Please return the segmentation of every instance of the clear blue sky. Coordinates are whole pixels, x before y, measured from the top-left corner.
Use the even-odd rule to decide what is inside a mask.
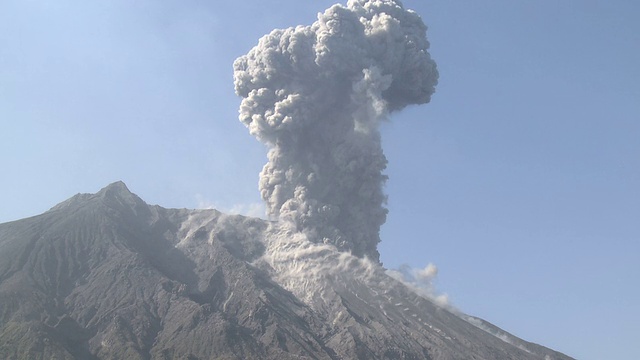
[[[640,133],[640,2],[633,0],[443,1],[405,0],[405,6],[416,10],[428,24],[432,53],[442,75],[431,104],[407,109],[383,125],[383,143],[389,161],[387,186],[390,214],[382,233],[380,249],[385,266],[393,268],[405,263],[418,268],[432,262],[440,268],[437,286],[463,311],[486,319],[516,335],[585,360],[640,360]],[[169,207],[214,207],[252,212],[260,201],[257,186],[258,173],[266,160],[266,151],[237,120],[238,99],[233,93],[232,62],[272,28],[309,23],[334,1],[137,1],[119,0],[107,2],[3,0],[0,7],[0,223],[34,215],[79,192],[95,192],[112,181],[122,180],[147,202]]]

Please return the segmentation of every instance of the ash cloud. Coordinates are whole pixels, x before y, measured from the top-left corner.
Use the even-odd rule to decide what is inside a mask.
[[[259,188],[267,206],[267,213],[314,243],[331,245],[343,251],[378,262],[379,229],[386,219],[385,196],[382,188],[387,178],[384,174],[387,162],[381,146],[379,124],[389,113],[413,104],[429,103],[438,79],[437,69],[427,50],[426,26],[415,12],[404,9],[400,1],[382,0],[350,0],[346,6],[336,4],[318,16],[318,20],[311,25],[275,30],[262,38],[256,46],[234,63],[235,92],[243,98],[240,109],[240,119],[253,135],[269,147],[268,160],[260,175]]]

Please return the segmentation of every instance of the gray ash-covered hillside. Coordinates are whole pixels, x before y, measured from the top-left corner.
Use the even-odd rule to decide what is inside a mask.
[[[563,360],[571,357],[519,339],[479,319],[456,314],[418,295],[386,274],[379,265],[338,251],[327,245],[305,262],[324,261],[337,269],[314,269],[292,262],[288,274],[269,253],[274,245],[272,234],[282,231],[277,224],[258,219],[226,215],[214,210],[167,209],[148,205],[119,182],[110,185],[95,194],[78,194],[41,215],[0,225],[0,359],[410,359]],[[298,259],[304,260],[304,249],[298,249]]]

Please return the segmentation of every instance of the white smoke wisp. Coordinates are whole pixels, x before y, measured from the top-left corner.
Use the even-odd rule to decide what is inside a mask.
[[[386,271],[386,274],[401,282],[419,295],[432,301],[438,306],[456,311],[451,305],[447,294],[439,294],[437,291],[434,283],[438,273],[437,267],[433,264],[430,263],[423,268],[413,268],[407,265],[403,265],[398,270],[390,269]]]
[[[378,244],[380,227],[386,220],[386,198],[382,188],[387,176],[383,175],[387,162],[381,147],[379,124],[390,113],[411,104],[429,103],[438,79],[437,69],[427,50],[426,26],[415,12],[404,9],[399,0],[350,0],[346,6],[336,4],[318,16],[318,20],[311,25],[273,31],[262,38],[256,46],[234,63],[235,91],[242,99],[239,117],[252,134],[269,147],[268,160],[261,173],[259,185],[269,216],[289,226],[293,234],[303,234],[307,240],[317,244],[327,244],[345,252],[379,262]]]
[[[196,209],[208,209],[206,210],[215,209],[227,214],[232,215],[240,215],[257,218],[264,218],[265,210],[264,202],[246,203],[237,203],[229,205],[218,203],[207,199],[200,194],[196,194],[195,197],[197,204]]]

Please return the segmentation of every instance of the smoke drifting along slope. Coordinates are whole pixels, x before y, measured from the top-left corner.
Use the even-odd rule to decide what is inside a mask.
[[[269,215],[291,225],[294,230],[303,234],[312,242],[330,244],[357,256],[379,261],[378,244],[380,227],[386,220],[385,196],[382,189],[386,177],[383,173],[387,162],[381,147],[379,124],[389,113],[409,105],[429,102],[438,78],[437,69],[427,50],[426,26],[415,12],[404,9],[400,1],[384,0],[350,0],[346,6],[334,5],[319,16],[313,25],[273,31],[246,55],[236,60],[234,77],[236,93],[243,98],[240,110],[240,119],[249,129],[250,133],[269,146],[268,162],[260,174],[260,190]]]

